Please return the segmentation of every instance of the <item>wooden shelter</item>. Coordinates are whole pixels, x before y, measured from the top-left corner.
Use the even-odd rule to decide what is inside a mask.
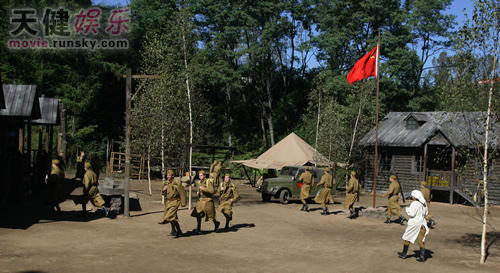
[[[59,108],[59,99],[55,98],[47,98],[43,96],[39,98],[41,117],[42,118],[31,120],[32,125],[38,125],[38,145],[33,166],[34,166],[34,177],[35,185],[39,185],[44,183],[45,175],[50,173],[51,167],[51,161],[53,153],[52,149],[53,145],[53,141],[54,127],[60,125]]]
[[[18,200],[22,198],[23,191],[30,187],[31,181],[31,130],[32,120],[41,118],[40,108],[35,85],[12,85],[2,84],[4,94],[5,108],[0,110],[0,174],[0,206],[4,205],[8,200]],[[27,131],[27,137],[24,136]]]
[[[427,181],[435,197],[442,196],[449,199],[451,205],[455,198],[461,198],[475,205],[472,197],[478,190],[476,179],[482,179],[482,159],[481,154],[484,147],[484,138],[486,114],[482,112],[390,112],[380,123],[378,134],[378,149],[377,192],[383,192],[388,190],[390,175],[397,174],[407,197],[412,189],[420,189],[420,181]],[[492,157],[490,164],[489,183],[490,203],[500,203],[500,158],[499,153],[496,149],[499,142],[500,127],[493,117],[490,142]],[[365,191],[373,191],[375,130],[374,128],[360,140],[359,145],[366,147]]]

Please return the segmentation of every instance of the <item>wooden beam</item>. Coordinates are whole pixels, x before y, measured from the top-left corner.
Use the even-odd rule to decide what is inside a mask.
[[[134,79],[161,79],[162,77],[158,75],[131,75],[131,78]],[[122,76],[124,77],[123,78],[127,79],[127,74],[126,74]]]

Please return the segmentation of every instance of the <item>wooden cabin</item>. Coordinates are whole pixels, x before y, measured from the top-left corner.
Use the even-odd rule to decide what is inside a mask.
[[[17,201],[21,199],[26,185],[30,184],[31,178],[30,176],[31,172],[30,164],[31,160],[31,120],[41,118],[39,103],[35,85],[16,85],[2,84],[5,103],[5,109],[0,109],[0,174],[0,206],[4,206],[7,201]]]
[[[390,175],[397,174],[404,190],[405,196],[409,196],[412,190],[419,189],[421,181],[426,181],[433,194],[434,198],[448,199],[451,205],[455,201],[477,205],[473,200],[473,196],[478,190],[477,179],[483,180],[483,160],[485,137],[486,112],[392,112],[380,121],[378,133],[378,150],[376,188],[378,193],[387,192],[389,184]],[[488,179],[489,203],[500,204],[500,157],[498,149],[500,130],[497,117],[493,115],[491,121],[489,136],[489,166]],[[359,141],[359,145],[365,147],[366,154],[365,177],[365,190],[373,192],[374,178],[375,127]]]

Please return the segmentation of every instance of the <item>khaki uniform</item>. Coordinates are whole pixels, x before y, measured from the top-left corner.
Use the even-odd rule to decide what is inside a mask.
[[[50,175],[47,180],[48,184],[50,191],[49,189],[48,203],[51,205],[55,206],[59,204],[61,191],[63,183],[64,183],[64,172],[58,167],[54,167],[56,168],[53,168]]]
[[[360,187],[359,183],[357,179],[353,177],[352,176],[348,182],[348,185],[346,189],[346,198],[344,204],[344,208],[347,209],[351,210],[353,209],[353,205],[357,199],[359,194],[359,187]]]
[[[401,217],[400,210],[399,199],[400,187],[399,183],[395,180],[390,184],[388,192],[383,194],[383,197],[388,197],[388,208],[387,206],[388,213],[387,218],[391,218],[392,214],[397,215],[395,216]]]
[[[214,178],[214,172],[213,174],[214,170],[214,167],[219,164],[216,162],[215,162],[211,164],[209,171],[209,178]]]
[[[164,181],[162,189],[166,186],[166,190],[162,190],[162,194],[164,195],[166,200],[165,205],[164,214],[162,219],[160,223],[166,223],[174,221],[178,221],[177,211],[180,205],[186,206],[186,193],[185,189],[182,184],[179,180],[174,178],[175,179]]]
[[[213,171],[213,175],[214,183],[215,181],[218,185],[220,181],[219,182],[222,167],[221,166],[220,164],[216,164],[218,165],[214,166]]]
[[[328,173],[325,173],[318,184],[318,186],[323,186],[323,188],[319,194],[319,195],[315,197],[314,201],[317,203],[323,204],[322,205],[323,210],[326,210],[326,206],[327,204],[331,204],[335,203],[331,195],[331,191],[333,186],[337,182],[333,181],[333,177]]]
[[[83,180],[84,180],[84,184],[83,193],[79,198],[78,202],[82,204],[83,205],[87,204],[89,200],[95,207],[101,208],[105,208],[104,207],[105,202],[102,197],[99,193],[98,187],[98,183],[96,174],[92,170],[88,169],[85,174]]]
[[[299,182],[301,182],[302,183],[300,195],[300,199],[305,206],[307,204],[306,200],[310,197],[310,193],[311,189],[314,185],[313,177],[312,173],[307,170],[303,172],[299,178]]]
[[[203,180],[199,182],[199,186],[203,186],[204,188],[203,190],[199,189],[199,198],[196,209],[197,213],[199,214],[203,212],[205,216],[205,221],[212,220],[216,220],[215,208],[212,197],[215,192],[213,185],[213,179],[204,178]]]
[[[218,207],[218,211],[222,213],[226,218],[228,221],[232,220],[232,209],[233,203],[237,201],[239,197],[238,192],[235,185],[231,182],[227,183],[223,182],[219,188],[220,196],[220,203]]]
[[[424,187],[422,187],[421,190],[421,192],[423,196],[426,201],[427,209],[428,209],[428,213],[426,217],[425,218],[426,221],[429,221],[433,216],[431,212],[430,211],[430,206],[431,192],[428,188]]]

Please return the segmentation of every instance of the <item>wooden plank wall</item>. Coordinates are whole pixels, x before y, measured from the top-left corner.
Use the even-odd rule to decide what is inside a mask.
[[[389,179],[390,175],[397,173],[397,175],[404,190],[405,197],[409,196],[412,190],[419,189],[420,182],[423,177],[423,173],[412,173],[413,163],[412,156],[408,155],[393,155],[393,171],[381,171],[377,173],[377,193],[383,193],[387,192],[390,184]],[[374,155],[368,155],[365,176],[365,192],[373,192],[374,164]]]

